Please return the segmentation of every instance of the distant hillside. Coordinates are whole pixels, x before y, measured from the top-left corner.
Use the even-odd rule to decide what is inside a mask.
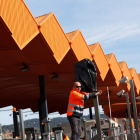
[[[39,119],[35,118],[36,119],[32,119],[24,121],[24,126],[25,128],[28,127],[27,124],[28,126],[27,122],[29,121],[29,127],[35,127],[39,129]],[[2,128],[2,132],[6,133],[13,132],[14,131],[14,127],[12,123],[11,125],[3,125]]]
[[[52,118],[51,121],[50,126],[51,128],[56,126],[61,123],[61,124],[66,123],[68,123],[68,121],[66,117],[58,117],[56,118]],[[26,122],[29,122],[29,127],[35,127],[39,129],[40,129],[39,123],[39,119],[35,118],[37,119],[32,119],[24,121],[24,127],[27,128],[28,127],[28,123]],[[2,132],[7,133],[15,131],[14,130],[14,129],[13,125],[3,125],[2,128]],[[107,118],[109,117],[104,114],[101,114],[101,118]],[[89,118],[89,114],[88,116],[84,116],[81,118],[86,118],[84,119],[89,120],[90,116]],[[93,115],[94,120],[95,119],[95,115]]]

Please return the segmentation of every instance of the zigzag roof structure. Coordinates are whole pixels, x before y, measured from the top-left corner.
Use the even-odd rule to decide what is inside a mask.
[[[37,101],[40,97],[39,83],[38,78],[39,75],[45,75],[46,93],[47,97],[48,109],[49,113],[57,111],[61,114],[66,113],[69,95],[70,90],[72,89],[75,78],[74,73],[73,64],[83,59],[87,58],[91,60],[95,63],[97,70],[97,81],[98,89],[103,90],[103,94],[99,97],[100,105],[102,105],[106,114],[108,111],[107,107],[108,103],[107,91],[107,87],[109,87],[111,104],[115,106],[116,103],[119,103],[123,105],[127,100],[123,97],[118,99],[116,93],[123,89],[130,94],[130,84],[119,84],[118,80],[125,76],[129,76],[129,79],[134,79],[135,91],[136,96],[138,96],[140,91],[140,74],[137,74],[135,68],[128,68],[127,64],[123,59],[122,62],[118,62],[116,58],[114,53],[109,54],[105,55],[100,43],[98,43],[87,45],[86,41],[83,36],[80,30],[77,30],[66,34],[63,30],[57,19],[53,13],[49,13],[45,15],[35,18],[33,16],[23,0],[14,1],[12,0],[2,0],[0,3],[0,103],[1,101],[0,107],[12,105],[19,109],[31,108],[34,112],[38,110],[38,103]],[[85,102],[85,108],[88,108],[94,106],[92,98]],[[21,72],[21,70],[23,63],[28,64],[30,69],[30,70],[25,72]],[[59,75],[59,79],[51,79],[55,72]],[[113,112],[119,111],[114,107]]]

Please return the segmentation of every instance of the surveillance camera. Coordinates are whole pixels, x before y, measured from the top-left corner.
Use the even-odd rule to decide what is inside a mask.
[[[135,100],[140,100],[140,96],[139,96],[135,98],[137,99]]]
[[[122,90],[116,94],[119,96],[124,95],[122,94],[126,91],[124,90]]]
[[[125,83],[128,79],[128,76],[126,76],[124,77],[118,81],[121,83]]]

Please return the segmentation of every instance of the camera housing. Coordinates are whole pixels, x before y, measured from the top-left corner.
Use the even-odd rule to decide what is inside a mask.
[[[119,83],[126,83],[127,79],[128,81],[128,76],[127,76],[123,77],[123,78],[119,80]]]
[[[122,94],[126,91],[124,90],[122,90],[116,94],[119,96],[124,95]]]
[[[140,100],[140,96],[139,96],[135,98],[137,99],[135,100]]]

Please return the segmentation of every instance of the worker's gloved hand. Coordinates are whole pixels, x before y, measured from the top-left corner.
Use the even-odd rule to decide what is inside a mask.
[[[100,90],[94,94],[97,96],[102,94],[102,90]]]
[[[95,93],[89,94],[89,98],[97,98],[95,97],[102,94],[102,91],[100,89],[99,91]]]
[[[97,98],[95,97],[102,94],[102,91],[100,89],[98,92],[94,93],[90,93],[87,95],[83,95],[83,99],[86,100],[92,98]]]

